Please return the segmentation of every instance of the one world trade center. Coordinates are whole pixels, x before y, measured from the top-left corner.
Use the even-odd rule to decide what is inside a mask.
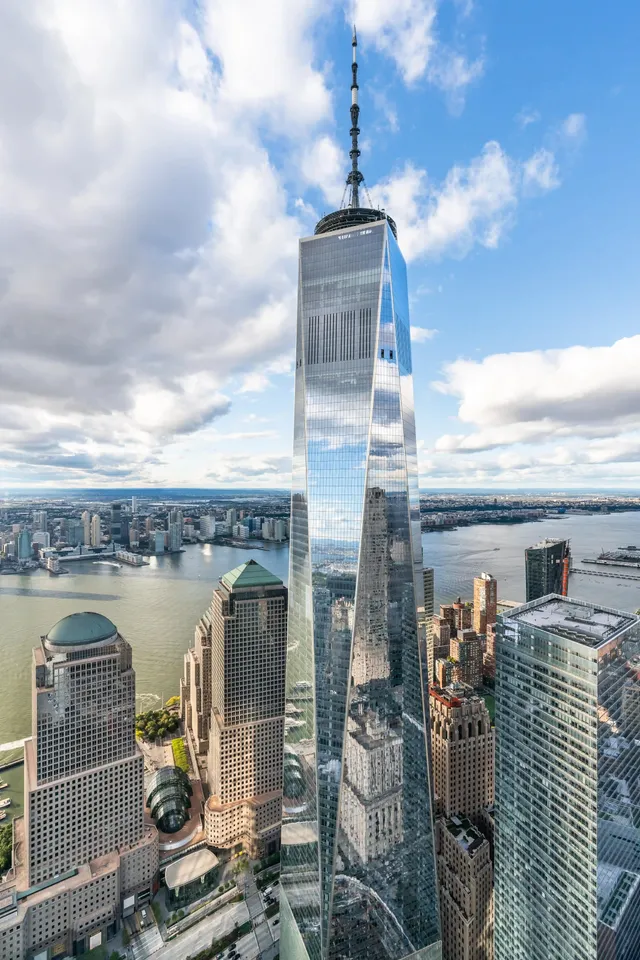
[[[350,172],[347,179],[348,205],[322,218],[311,237],[300,241],[289,595],[280,954],[283,960],[399,960],[406,957],[435,960],[441,956],[431,804],[428,707],[425,703],[426,672],[416,613],[423,606],[422,557],[406,266],[397,243],[395,222],[383,211],[359,204],[364,181],[359,169],[356,37],[353,41]]]

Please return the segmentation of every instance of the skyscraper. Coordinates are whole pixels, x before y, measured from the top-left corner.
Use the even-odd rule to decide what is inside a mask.
[[[81,515],[81,519],[83,530],[83,541],[84,545],[91,545],[91,516],[89,510],[84,510]]]
[[[562,594],[563,562],[568,553],[569,548],[568,541],[561,539],[553,539],[547,538],[525,550],[526,601],[529,602],[553,594]]]
[[[99,514],[94,514],[91,520],[91,525],[90,538],[91,546],[100,546],[101,542],[101,522]]]
[[[111,523],[110,527],[111,539],[114,543],[122,543],[122,518],[121,503],[114,503],[111,507]]]
[[[497,612],[497,581],[488,573],[484,572],[474,579],[473,624],[474,631],[479,634],[486,634],[487,626],[495,623]]]
[[[427,679],[429,683],[434,680],[435,672],[434,637],[434,626],[433,622],[434,610],[434,567],[423,567],[423,574],[424,608],[424,631],[426,647]]]
[[[627,722],[626,708],[637,700],[640,653],[640,620],[631,614],[561,597],[545,597],[501,615],[497,632],[496,709],[495,945],[495,960],[632,960],[640,955],[640,796],[638,792],[640,753],[635,724]]]
[[[338,957],[392,960],[412,955],[424,960],[441,957],[428,756],[429,721],[423,698],[426,664],[420,654],[416,609],[424,605],[406,266],[396,240],[396,225],[383,211],[360,207],[356,39],[353,35],[352,138],[349,205],[321,219],[313,236],[300,242],[290,569],[287,701],[297,706],[300,726],[290,726],[285,747],[286,763],[295,770],[295,793],[284,798],[282,844],[281,955],[303,960]]]
[[[14,822],[14,864],[4,884],[0,885],[0,956],[10,958],[68,956],[83,953],[106,942],[116,931],[121,918],[149,901],[158,868],[158,839],[156,829],[144,823],[144,763],[135,738],[135,685],[131,649],[110,620],[96,613],[75,613],[56,623],[33,653],[33,733],[25,742],[25,815]]]
[[[224,575],[214,593],[210,610],[200,624],[199,658],[186,661],[186,667],[193,668],[199,662],[200,670],[187,668],[181,691],[182,704],[190,706],[185,712],[196,749],[208,735],[207,776],[210,792],[204,811],[205,829],[208,841],[213,847],[232,848],[241,842],[252,857],[267,856],[279,850],[282,803],[285,674],[287,622],[287,590],[282,581],[251,559]],[[209,707],[209,718],[198,717]]]

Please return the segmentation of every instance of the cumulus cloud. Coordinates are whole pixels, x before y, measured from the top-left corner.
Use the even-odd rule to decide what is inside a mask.
[[[271,487],[289,487],[291,479],[291,456],[231,455],[226,453],[217,459],[215,465],[207,474],[208,479],[220,484],[235,483],[248,479],[254,484],[257,480],[264,481],[264,485]]]
[[[465,255],[475,244],[494,249],[513,222],[515,210],[522,196],[532,192],[543,193],[559,186],[559,170],[554,153],[542,147],[525,161],[518,161],[508,155],[497,141],[490,141],[468,165],[454,165],[441,184],[431,182],[426,171],[408,163],[402,171],[382,181],[371,190],[380,206],[391,210],[400,227],[400,241],[406,257],[410,260],[420,256]]]
[[[484,68],[483,57],[471,60],[461,51],[442,42],[437,30],[437,20],[441,0],[352,0],[349,12],[349,20],[356,23],[360,34],[375,44],[377,48],[393,59],[405,82],[410,85],[423,78],[445,92],[454,111],[459,110],[464,102],[464,90],[482,75]],[[459,5],[460,17],[467,17],[471,11],[471,2],[460,0]]]
[[[640,358],[640,335],[617,341],[609,346],[593,347],[575,346],[566,349],[491,355],[478,362],[464,359],[445,365],[443,379],[432,385],[439,391],[458,399],[458,419],[474,428],[472,433],[442,436],[437,442],[436,449],[443,452],[488,450],[518,443],[538,443],[570,437],[599,438],[617,438],[634,431],[640,421],[640,392],[637,375]],[[622,447],[616,442],[617,453],[632,449],[636,440],[627,436]],[[608,449],[605,443],[593,449]]]
[[[515,117],[516,123],[523,129],[530,125],[540,121],[540,114],[538,110],[530,108],[523,107]]]

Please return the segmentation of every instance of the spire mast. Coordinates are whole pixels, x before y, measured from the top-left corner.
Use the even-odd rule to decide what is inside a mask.
[[[350,110],[351,118],[351,128],[350,132],[352,144],[350,154],[352,168],[347,178],[347,185],[351,187],[351,193],[349,207],[356,208],[360,207],[359,196],[359,187],[364,178],[358,167],[358,159],[360,155],[360,150],[358,144],[358,137],[360,130],[358,125],[359,115],[357,72],[358,67],[356,55],[357,51],[357,40],[356,29],[354,24],[352,43],[353,54],[352,63],[351,106]]]

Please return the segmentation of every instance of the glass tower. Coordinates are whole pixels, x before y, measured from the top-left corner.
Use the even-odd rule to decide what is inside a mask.
[[[361,174],[351,171],[352,205],[321,219],[314,236],[300,241],[292,504],[282,847],[282,918],[281,953],[283,960],[333,958],[389,960],[411,956],[432,960],[441,956],[431,808],[428,708],[424,701],[424,643],[419,644],[417,612],[424,602],[406,266],[396,240],[394,223],[381,211],[360,207],[353,200]],[[352,138],[357,137],[357,92],[352,98]]]
[[[640,620],[630,614],[552,595],[525,605],[500,617],[497,624],[495,834],[495,960],[635,960],[640,954]]]

